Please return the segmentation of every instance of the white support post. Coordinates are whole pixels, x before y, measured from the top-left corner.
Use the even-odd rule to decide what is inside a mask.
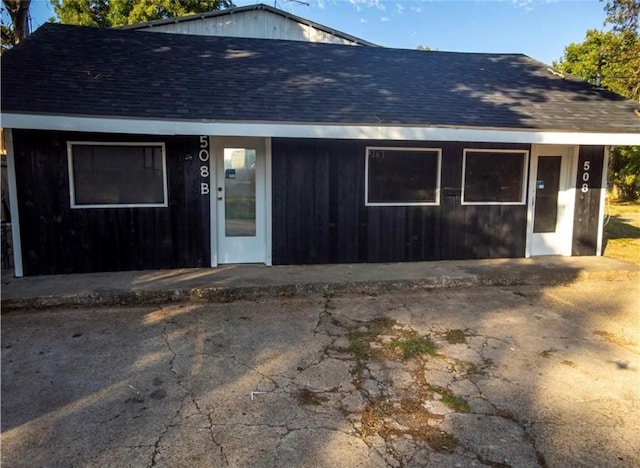
[[[7,154],[7,162],[9,197],[12,233],[12,247],[14,259],[14,273],[16,277],[23,277],[23,272],[22,255],[20,229],[20,222],[18,206],[16,177],[12,128],[4,129],[5,135],[5,142]]]
[[[608,195],[607,178],[608,180],[608,165],[611,146],[606,146],[604,150],[604,157],[601,183],[600,185],[602,190],[600,196],[599,212],[598,233],[596,255],[601,257],[603,253],[604,231],[604,222],[606,214],[605,212],[606,202],[606,198]]]

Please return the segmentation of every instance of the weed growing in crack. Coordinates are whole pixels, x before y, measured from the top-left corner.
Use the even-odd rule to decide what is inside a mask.
[[[365,323],[359,328],[348,333],[349,343],[348,351],[361,363],[370,359],[372,355],[371,343],[379,340],[380,336],[391,332],[396,324],[396,321],[387,317],[379,317]]]
[[[445,335],[445,338],[449,344],[459,344],[466,343],[466,335],[464,331],[460,329],[455,329],[451,330],[448,330]]]
[[[321,396],[314,392],[306,388],[301,388],[297,394],[297,398],[300,403],[304,405],[320,405],[325,402],[329,400],[329,398]]]
[[[439,452],[452,452],[457,445],[458,441],[455,437],[443,431],[441,431],[435,428],[431,428],[432,430],[427,432],[424,437],[424,439],[431,448]]]
[[[357,335],[349,336],[349,345],[348,352],[352,354],[358,361],[362,362],[366,361],[370,358],[371,354],[371,349],[369,341],[366,337]]]
[[[376,433],[386,440],[392,440],[396,438],[409,436],[412,440],[425,442],[434,450],[440,452],[449,452],[453,450],[458,442],[456,438],[432,425],[433,420],[442,420],[442,415],[434,415],[425,408],[420,399],[408,398],[402,398],[399,403],[393,403],[387,400],[378,400],[372,401],[363,414],[362,422],[363,436]]]
[[[387,346],[392,350],[396,350],[400,352],[402,359],[406,360],[423,355],[430,355],[432,356],[436,354],[436,344],[427,337],[420,336],[414,332],[403,337],[392,340]]]
[[[557,352],[558,350],[554,348],[551,348],[538,353],[541,357],[547,358],[551,357],[553,353]]]
[[[361,431],[363,439],[365,442],[368,436],[379,433],[383,425],[384,419],[392,414],[393,406],[391,402],[385,399],[376,399],[368,402],[361,415]]]
[[[450,408],[456,411],[464,413],[471,411],[469,405],[465,399],[457,396],[452,392],[448,389],[442,387],[436,386],[430,386],[430,390],[435,393],[439,394],[441,397],[441,401]]]

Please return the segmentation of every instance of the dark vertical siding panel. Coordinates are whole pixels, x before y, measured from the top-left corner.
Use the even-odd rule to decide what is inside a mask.
[[[572,255],[581,256],[596,255],[599,221],[601,215],[600,210],[600,200],[602,192],[605,188],[601,186],[604,162],[604,146],[582,146],[579,148],[578,169],[576,181],[576,195],[573,232]],[[588,181],[583,181],[583,175],[587,171],[589,175]],[[584,170],[585,164],[588,160],[590,167],[588,171]],[[581,191],[584,183],[588,184],[586,192]]]
[[[331,164],[333,169],[331,178],[337,180],[337,190],[331,193],[337,207],[337,217],[333,218],[337,226],[337,247],[338,253],[336,260],[342,263],[351,263],[359,261],[360,243],[360,226],[364,205],[364,178],[365,164],[364,157],[356,158],[349,156],[364,151],[358,143],[350,141],[343,142],[337,141],[332,144]]]
[[[432,235],[438,236],[440,247],[436,259],[457,259],[464,258],[466,236],[464,215],[466,208],[461,205],[462,154],[463,144],[456,142],[442,143],[441,196],[441,201],[437,216],[440,230],[433,230]]]
[[[14,130],[14,141],[24,268],[26,275],[206,266],[210,263],[209,218],[209,196],[200,195],[200,177],[198,155],[199,143],[197,137],[160,137]],[[66,141],[166,142],[168,189],[168,208],[70,209]],[[186,154],[190,154],[194,157],[187,162]]]
[[[461,206],[462,156],[464,148],[530,149],[529,145],[514,145],[452,142],[391,142],[369,141],[274,139],[272,144],[273,162],[273,260],[274,264],[303,263],[382,262],[524,256],[526,235],[526,206]],[[364,198],[366,146],[405,146],[442,148],[441,191],[440,206],[366,207]],[[309,219],[309,223],[300,222],[302,218]]]

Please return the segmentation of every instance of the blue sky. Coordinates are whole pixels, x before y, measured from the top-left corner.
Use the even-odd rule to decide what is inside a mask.
[[[602,3],[596,0],[411,0],[304,0],[308,5],[288,0],[277,0],[277,8],[375,43],[389,47],[415,49],[419,44],[443,51],[523,53],[548,64],[562,56],[564,47],[570,43],[584,40],[586,30],[591,28],[602,29],[605,15]],[[48,0],[32,0],[31,12],[33,25],[38,26],[54,15]],[[233,0],[237,6],[257,3],[251,0]],[[273,0],[262,0],[273,7]]]

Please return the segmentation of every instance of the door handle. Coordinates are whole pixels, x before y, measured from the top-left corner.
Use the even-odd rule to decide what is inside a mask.
[[[222,193],[223,189],[222,187],[218,187],[217,190],[218,194],[217,196],[217,200],[222,201],[223,199]]]

